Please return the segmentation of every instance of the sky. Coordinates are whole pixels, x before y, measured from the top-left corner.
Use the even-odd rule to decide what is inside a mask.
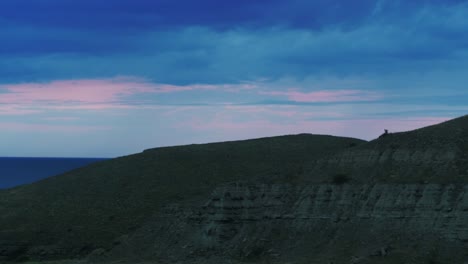
[[[350,1],[346,0],[245,0],[229,1],[207,0],[119,0],[107,1],[85,0],[1,0],[0,5],[0,156],[39,157],[115,157],[139,152],[153,147],[235,140],[289,134],[307,133],[354,137],[369,140],[376,138],[386,129],[391,132],[406,131],[468,114],[468,1],[443,0],[373,0]]]

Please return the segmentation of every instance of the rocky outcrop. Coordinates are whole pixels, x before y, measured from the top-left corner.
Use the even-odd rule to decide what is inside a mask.
[[[409,254],[412,247],[419,247],[421,259],[436,258],[440,261],[458,261],[468,257],[463,254],[468,247],[468,185],[410,184],[341,185],[323,184],[303,186],[281,184],[265,185],[248,185],[237,183],[232,183],[216,189],[209,200],[203,205],[186,207],[178,205],[168,206],[164,214],[160,215],[133,236],[126,240],[127,245],[149,245],[150,248],[130,249],[124,246],[116,248],[119,258],[123,257],[122,252],[127,252],[128,256],[145,256],[150,259],[156,258],[166,260],[182,255],[187,260],[218,256],[228,256],[239,261],[266,261],[282,263],[290,259],[295,259],[299,256],[322,263],[329,260],[363,263],[377,257],[396,258]]]
[[[401,183],[410,182],[446,182],[447,180],[460,181],[460,179],[468,177],[468,172],[457,165],[458,157],[451,151],[444,152],[438,151],[414,151],[402,149],[381,151],[375,150],[361,150],[353,152],[344,152],[329,159],[318,160],[315,165],[312,171],[316,174],[321,174],[332,175],[338,172],[347,174],[354,179],[360,182],[397,182]]]
[[[372,219],[376,221],[397,220],[403,220],[409,225],[430,227],[435,231],[441,230],[440,234],[446,238],[468,242],[468,226],[463,225],[468,222],[468,185],[410,184],[343,185],[333,185],[324,184],[304,187],[288,185],[270,185],[248,186],[237,185],[216,189],[211,200],[204,206],[199,218],[205,221],[217,223],[241,223],[253,221],[283,220],[300,229],[305,227],[317,219],[326,219],[334,222],[347,221],[360,221],[360,219]]]
[[[332,176],[338,173],[345,174],[357,182],[364,183],[380,183],[384,182],[403,183],[446,183],[448,182],[459,183],[465,182],[468,177],[468,151],[459,147],[447,147],[435,148],[422,146],[417,148],[406,145],[388,144],[379,141],[366,144],[356,148],[350,149],[316,160],[308,165],[308,173],[304,179],[305,180],[317,178],[321,179]],[[398,142],[398,136],[394,142]]]

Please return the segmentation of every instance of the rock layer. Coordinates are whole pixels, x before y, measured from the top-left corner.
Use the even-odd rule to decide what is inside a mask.
[[[107,255],[119,258],[138,255],[144,259],[176,260],[181,256],[187,261],[195,259],[209,262],[208,257],[229,257],[238,261],[266,261],[282,263],[291,259],[300,259],[322,263],[333,259],[339,263],[348,263],[354,259],[355,263],[372,263],[379,259],[397,259],[412,253],[417,263],[432,259],[436,261],[459,263],[468,257],[464,252],[468,249],[468,185],[412,184],[337,185],[321,184],[302,186],[283,184],[246,185],[239,183],[233,183],[215,189],[210,199],[202,205],[173,205],[166,208],[165,214],[160,215],[125,241],[127,245],[148,245],[147,248],[118,247]],[[411,252],[414,246],[422,252]]]

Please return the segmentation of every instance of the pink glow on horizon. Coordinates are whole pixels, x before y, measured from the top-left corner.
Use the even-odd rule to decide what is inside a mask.
[[[140,80],[128,78],[115,78],[113,79],[89,79],[75,80],[55,81],[47,83],[29,83],[6,85],[0,86],[0,89],[7,91],[0,95],[0,102],[5,103],[31,103],[43,101],[50,102],[74,102],[97,103],[103,102],[116,101],[120,96],[129,95],[137,93],[147,93],[152,92],[155,87],[151,84]]]
[[[31,109],[25,108],[20,105],[15,105],[7,104],[5,105],[0,105],[0,116],[3,115],[26,115],[38,113],[41,111],[35,109]]]
[[[27,105],[39,105],[45,107],[49,107],[55,104],[54,108],[58,105],[67,108],[98,110],[112,108],[128,108],[131,106],[124,104],[119,104],[124,98],[134,95],[149,94],[170,93],[199,90],[220,90],[228,92],[238,92],[243,90],[252,89],[257,86],[250,84],[229,85],[231,84],[210,85],[208,84],[174,85],[153,83],[141,78],[125,77],[115,77],[117,78],[101,79],[60,80],[43,83],[31,83],[9,84],[0,85],[0,103],[6,104]],[[17,113],[24,112],[17,109]],[[16,113],[11,109],[10,113]]]
[[[59,125],[41,124],[37,124],[14,122],[0,122],[0,129],[3,131],[10,131],[17,132],[24,131],[47,132],[57,132],[78,133],[91,132],[96,131],[111,130],[111,127],[103,126],[81,125]]]
[[[226,105],[224,108],[230,111],[236,112],[240,114],[266,114],[272,116],[279,116],[298,119],[299,118],[346,118],[345,114],[339,112],[325,111],[322,110],[313,112],[314,111],[304,111],[304,109],[298,109],[298,107],[293,105],[284,105],[276,106],[262,105],[248,106],[230,105]]]
[[[121,77],[109,79],[92,79],[70,80],[54,81],[46,83],[26,83],[18,84],[0,85],[0,90],[4,90],[4,93],[0,94],[0,103],[28,103],[40,101],[77,102],[96,103],[117,101],[119,97],[136,94],[147,93],[167,93],[194,90],[214,90],[220,88],[215,85],[192,85],[182,86],[162,84],[151,83],[142,79]]]
[[[289,123],[279,123],[266,120],[257,120],[241,122],[233,122],[228,120],[216,119],[211,121],[201,120],[195,120],[188,122],[178,124],[178,127],[182,127],[198,131],[211,131],[211,133],[219,132],[231,138],[251,138],[269,136],[275,136],[289,134],[309,133],[314,134],[324,134],[338,136],[353,137],[368,140],[374,139],[383,133],[384,129],[388,129],[391,132],[399,132],[408,131],[440,123],[451,119],[451,117],[425,117],[421,118],[400,119],[367,119],[345,120],[315,120],[307,121],[299,120]]]
[[[323,90],[311,92],[301,92],[293,90],[289,90],[284,92],[280,91],[260,92],[260,94],[275,96],[286,96],[289,100],[297,102],[342,102],[365,101],[370,101],[379,99],[383,96],[376,94],[378,93],[359,90]]]

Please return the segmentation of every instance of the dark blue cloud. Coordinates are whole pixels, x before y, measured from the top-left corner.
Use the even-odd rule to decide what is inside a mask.
[[[130,50],[136,46],[127,38],[123,38],[118,35],[106,33],[86,32],[79,32],[51,29],[44,29],[17,27],[9,29],[0,29],[0,36],[2,40],[0,47],[0,55],[4,54],[9,56],[18,55],[31,55],[50,54],[65,53],[96,54],[105,55],[111,53],[117,53]]]
[[[105,1],[83,0],[79,1],[71,0],[2,0],[0,4],[0,17],[12,23],[55,27],[118,30],[136,29],[141,30],[179,26],[191,26],[195,25],[219,28],[248,27],[248,26],[259,27],[277,25],[286,25],[298,28],[313,28],[318,29],[335,25],[350,26],[367,21],[369,17],[376,15],[398,19],[428,5],[452,5],[464,2],[459,0],[446,0],[382,1],[368,0],[354,1],[332,0],[293,0],[289,1],[275,0],[263,0],[251,1],[247,0],[229,1],[207,0],[194,1],[190,0],[115,0],[111,2]]]
[[[355,75],[370,76],[409,72],[428,72],[436,68],[455,69],[467,66],[466,54],[468,49],[468,6],[462,1],[381,1],[307,0],[233,1],[181,1],[117,0],[110,2],[86,0],[0,0],[0,83],[78,78],[109,77],[120,75],[132,75],[145,77],[160,82],[179,84],[200,83],[232,83],[263,78],[272,79],[288,76],[300,79],[311,75],[324,74],[339,76]]]
[[[250,1],[246,0],[230,1],[205,0],[201,1],[177,0],[170,1],[166,0],[153,1],[149,0],[117,0],[110,2],[86,0],[79,1],[63,0],[36,1],[32,0],[5,0],[0,3],[1,17],[13,23],[22,24],[33,24],[37,26],[47,26],[73,28],[102,29],[143,29],[193,25],[206,26],[217,28],[226,28],[252,26],[268,26],[280,24],[296,27],[303,27],[318,28],[336,23],[352,23],[356,20],[360,20],[372,10],[375,1],[368,0],[355,2],[332,0],[307,1],[301,0],[290,1],[270,0]]]

